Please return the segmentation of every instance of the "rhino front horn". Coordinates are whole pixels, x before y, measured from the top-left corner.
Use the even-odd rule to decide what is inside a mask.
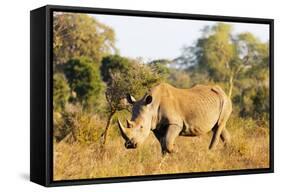
[[[126,128],[124,128],[124,127],[120,121],[121,120],[117,119],[119,129],[120,129],[122,137],[125,139],[127,139],[126,132]]]

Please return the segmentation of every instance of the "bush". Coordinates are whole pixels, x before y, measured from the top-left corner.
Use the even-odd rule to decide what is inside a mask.
[[[152,69],[151,70],[154,72],[158,74],[163,78],[168,78],[168,77],[171,72],[170,70],[171,70],[168,66],[168,65],[170,62],[169,60],[161,59],[159,60],[155,60],[149,63],[148,62],[148,66]]]
[[[55,73],[53,77],[53,108],[58,111],[62,110],[67,102],[70,96],[70,89],[66,79],[64,75],[60,73]]]
[[[103,128],[105,123],[96,115],[86,114],[82,112],[80,112],[72,116],[74,125],[75,125],[74,129],[75,129],[74,133],[75,133],[74,137],[79,143],[86,144],[98,143],[100,140],[100,135],[102,134]]]
[[[53,134],[54,140],[57,142],[61,141],[70,131],[71,130],[67,129],[64,123],[65,123],[65,120],[60,112],[54,111],[53,114],[53,131],[54,129]]]
[[[71,89],[75,92],[77,97],[73,100],[81,103],[83,107],[90,107],[98,103],[97,99],[98,100],[100,96],[103,89],[103,84],[100,75],[99,69],[97,64],[96,64],[88,58],[84,57],[79,57],[81,58],[73,59],[69,60],[66,64],[64,68],[64,71],[67,78],[69,82]]]
[[[107,100],[113,110],[122,110],[124,107],[122,101],[122,99],[126,98],[126,95],[129,94],[133,95],[135,98],[139,99],[152,87],[156,84],[162,81],[162,77],[151,69],[150,67],[135,60],[131,60],[130,65],[125,71],[117,69],[112,69],[110,72],[110,80],[108,84],[106,92]]]
[[[69,143],[76,142],[83,144],[90,144],[99,142],[100,136],[103,130],[105,123],[98,115],[83,111],[82,107],[78,105],[74,106],[75,105],[68,105],[65,111],[61,113],[55,112],[54,115],[54,136],[56,141],[64,140]]]
[[[113,73],[117,71],[122,73],[126,73],[129,69],[131,65],[131,63],[129,59],[124,57],[122,57],[118,55],[111,55],[104,57],[102,60],[102,64],[100,69],[101,71],[102,77],[105,82],[109,82],[111,79],[111,74],[109,73]]]
[[[268,120],[269,116],[269,110],[270,106],[269,99],[269,91],[268,87],[262,86],[264,87],[258,87],[258,88],[255,95],[251,98],[253,102],[254,116],[257,117],[263,116],[267,117]]]

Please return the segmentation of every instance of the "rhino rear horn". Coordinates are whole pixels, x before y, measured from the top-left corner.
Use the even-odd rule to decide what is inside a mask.
[[[132,128],[133,126],[133,122],[127,119],[126,118],[127,126],[128,128]]]

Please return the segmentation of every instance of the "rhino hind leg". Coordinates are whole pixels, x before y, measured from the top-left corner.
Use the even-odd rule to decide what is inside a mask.
[[[230,134],[229,133],[227,129],[225,128],[224,128],[221,133],[221,137],[222,141],[226,144],[229,144],[231,140]]]
[[[225,123],[223,124],[221,124],[216,127],[213,131],[213,136],[210,144],[209,149],[212,150],[216,147],[219,141],[219,139],[221,135],[222,131],[225,127]]]
[[[230,142],[230,135],[228,131],[225,127],[226,125],[226,123],[229,118],[231,111],[232,110],[230,110],[217,124],[214,128],[213,131],[213,135],[209,148],[210,150],[214,149],[217,145],[219,141],[220,137],[224,143],[227,144]]]
[[[226,142],[229,142],[230,138],[230,136],[227,130],[225,129],[226,123],[228,120],[232,111],[232,107],[230,102],[226,101],[227,102],[224,102],[222,110],[221,115],[217,123],[217,125],[213,130],[213,135],[212,140],[210,144],[209,149],[211,150],[215,148],[219,141],[220,137]]]

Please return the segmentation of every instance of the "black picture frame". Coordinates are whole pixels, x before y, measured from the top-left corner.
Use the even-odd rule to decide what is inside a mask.
[[[142,181],[153,180],[187,178],[217,176],[238,175],[264,173],[274,173],[274,98],[274,84],[273,80],[274,66],[274,19],[237,17],[223,16],[190,14],[180,13],[154,12],[145,11],[127,10],[81,7],[77,7],[50,5],[46,6],[30,11],[30,43],[31,47],[30,52],[30,132],[30,179],[31,181],[44,186],[54,186],[75,185],[120,182]],[[270,26],[270,116],[270,168],[250,169],[206,172],[173,174],[121,177],[107,178],[72,180],[53,181],[53,161],[52,128],[53,124],[52,115],[52,80],[53,75],[52,70],[52,41],[53,37],[52,30],[53,11],[73,12],[114,15],[149,17],[183,19],[232,22],[248,23],[267,24]]]

